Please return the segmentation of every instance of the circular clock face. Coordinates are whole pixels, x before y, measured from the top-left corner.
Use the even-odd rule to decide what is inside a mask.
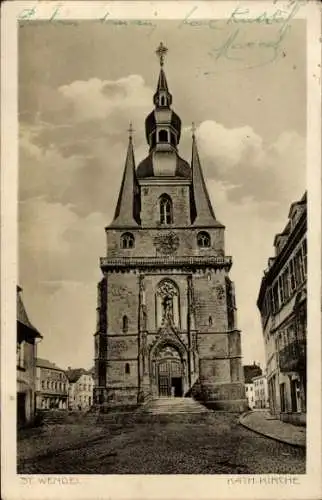
[[[159,234],[154,240],[154,245],[156,246],[157,250],[164,254],[169,254],[173,253],[178,249],[179,245],[179,238],[174,232],[170,232],[170,233],[163,234]]]

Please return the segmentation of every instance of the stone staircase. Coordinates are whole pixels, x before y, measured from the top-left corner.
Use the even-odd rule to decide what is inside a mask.
[[[207,413],[211,411],[192,398],[186,397],[165,397],[163,398],[154,399],[146,404],[142,408],[145,413],[157,415],[162,414],[186,414],[195,413],[193,414]]]

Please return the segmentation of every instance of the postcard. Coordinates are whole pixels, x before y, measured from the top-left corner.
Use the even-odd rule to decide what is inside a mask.
[[[173,1],[11,2],[2,5],[2,170],[1,195],[2,467],[3,499],[213,499],[318,499],[321,495],[321,13],[319,3],[299,0],[178,2]]]

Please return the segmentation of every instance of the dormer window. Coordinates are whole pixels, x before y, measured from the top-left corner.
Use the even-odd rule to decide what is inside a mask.
[[[165,194],[161,196],[160,201],[160,223],[163,224],[172,224],[173,220],[173,216],[172,201],[170,197]]]
[[[121,248],[124,249],[129,249],[134,248],[135,239],[132,233],[127,232],[127,233],[122,234],[121,239]]]
[[[204,248],[209,248],[211,243],[210,236],[207,232],[203,231],[202,231],[198,233],[197,238],[197,243],[199,247]]]
[[[168,131],[163,129],[161,130],[160,130],[158,135],[159,141],[159,142],[163,143],[167,143],[168,141]]]

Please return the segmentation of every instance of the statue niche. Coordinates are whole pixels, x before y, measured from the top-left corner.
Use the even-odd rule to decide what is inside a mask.
[[[167,279],[160,282],[157,289],[156,296],[156,314],[157,328],[170,326],[174,327],[179,328],[180,324],[179,319],[179,292],[177,287],[173,281]]]

